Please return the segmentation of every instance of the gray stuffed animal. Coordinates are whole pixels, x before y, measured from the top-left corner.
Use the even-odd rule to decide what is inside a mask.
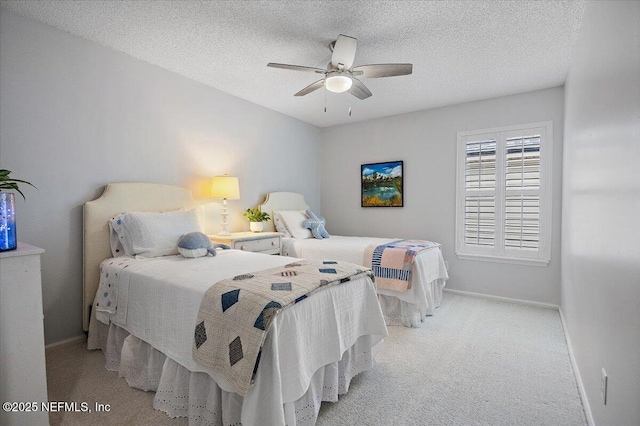
[[[206,256],[207,254],[216,255],[216,248],[230,249],[230,246],[223,244],[212,244],[211,240],[204,234],[200,232],[191,232],[181,236],[178,241],[178,250],[181,255],[186,258],[196,258]]]

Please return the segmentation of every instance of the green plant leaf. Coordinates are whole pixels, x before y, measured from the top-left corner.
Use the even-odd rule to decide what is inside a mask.
[[[22,180],[18,179],[12,179],[7,181],[11,182],[15,182],[24,183],[29,185],[37,189],[38,188],[34,185],[27,181]]]
[[[19,179],[14,179],[10,178],[11,171],[4,169],[0,169],[0,189],[11,189],[16,191],[22,196],[25,201],[26,199],[23,193],[19,188],[19,183],[27,184],[37,189],[34,185],[27,181]]]
[[[18,192],[22,197],[26,202],[26,199],[24,195],[20,189],[19,189],[18,185],[14,183],[10,183],[9,186],[9,188],[14,190]]]
[[[258,208],[254,209],[248,208],[243,214],[247,219],[251,222],[262,222],[270,220],[270,217],[268,213],[260,211]]]

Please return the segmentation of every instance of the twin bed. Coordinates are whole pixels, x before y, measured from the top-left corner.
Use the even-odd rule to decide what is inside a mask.
[[[435,247],[419,252],[413,261],[409,288],[405,291],[396,290],[378,287],[379,298],[387,324],[418,327],[427,315],[432,315],[441,302],[442,294],[448,275],[439,245],[434,244]],[[367,248],[373,245],[381,245],[391,243],[398,239],[363,237],[333,236],[323,239],[309,238],[283,238],[283,255],[311,259],[324,259],[329,258],[357,264],[364,265]],[[305,211],[309,209],[302,194],[290,192],[273,192],[268,194],[264,203],[259,206],[261,210],[267,212],[274,219],[279,212],[294,211]],[[266,229],[272,231],[276,228],[272,221]]]
[[[336,285],[321,287],[312,296],[278,311],[266,332],[249,390],[242,391],[226,376],[208,368],[194,356],[199,337],[196,325],[203,296],[212,285],[224,279],[241,278],[267,269],[297,267],[305,261],[285,256],[271,256],[234,250],[219,251],[216,256],[188,259],[178,255],[151,257],[113,256],[108,221],[121,212],[163,212],[196,207],[189,190],[173,186],[143,183],[108,184],[102,196],[84,205],[83,278],[83,328],[89,332],[88,349],[102,349],[105,354],[107,369],[119,372],[133,388],[155,391],[154,407],[173,417],[188,417],[190,424],[297,425],[315,423],[322,401],[337,401],[339,394],[347,393],[352,377],[374,366],[375,353],[387,332],[375,284],[368,275],[359,274]],[[417,281],[409,301],[397,299],[406,304],[433,297],[433,283],[422,287]],[[430,303],[416,302],[420,309],[427,309]],[[425,272],[418,270],[418,276],[424,280]],[[229,358],[233,356],[230,341]],[[214,326],[206,331],[217,332]],[[329,266],[336,262],[327,260]]]
[[[154,407],[173,417],[188,417],[191,424],[214,424],[273,425],[314,424],[322,401],[336,401],[339,395],[347,391],[352,377],[373,366],[377,346],[387,334],[373,281],[367,276],[322,289],[308,299],[280,310],[273,319],[262,348],[262,356],[250,390],[243,397],[226,378],[207,369],[193,358],[194,334],[200,303],[207,289],[218,281],[247,273],[290,264],[298,259],[229,250],[220,252],[216,255],[189,260],[179,255],[147,258],[112,257],[108,221],[120,212],[162,212],[194,206],[190,191],[173,186],[137,183],[108,184],[101,197],[84,205],[83,278],[83,327],[89,332],[88,349],[102,349],[106,357],[106,368],[119,372],[132,387],[155,391]],[[109,289],[111,300],[119,303],[113,315],[98,310],[98,303],[105,294],[97,294],[98,289]]]

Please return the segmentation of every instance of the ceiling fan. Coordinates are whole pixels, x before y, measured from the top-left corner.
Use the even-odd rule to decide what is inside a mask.
[[[331,61],[326,69],[277,63],[267,63],[269,67],[298,71],[324,74],[324,78],[313,83],[298,92],[293,96],[304,96],[324,86],[328,90],[335,93],[348,92],[362,100],[373,95],[368,88],[356,77],[375,78],[408,75],[412,73],[412,64],[404,63],[364,65],[353,67],[357,44],[357,39],[349,36],[339,35],[337,39],[329,45],[332,55]]]

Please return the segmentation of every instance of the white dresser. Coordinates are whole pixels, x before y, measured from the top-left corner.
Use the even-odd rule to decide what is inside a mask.
[[[17,405],[8,408],[20,408],[20,411],[6,411],[5,404],[0,412],[0,425],[49,425],[48,412],[41,412],[42,403],[48,400],[47,393],[43,321],[43,312],[40,256],[45,250],[19,242],[16,250],[0,252],[0,403],[29,403],[21,406]],[[37,411],[33,411],[33,403],[37,404]],[[32,412],[24,412],[30,408]]]

